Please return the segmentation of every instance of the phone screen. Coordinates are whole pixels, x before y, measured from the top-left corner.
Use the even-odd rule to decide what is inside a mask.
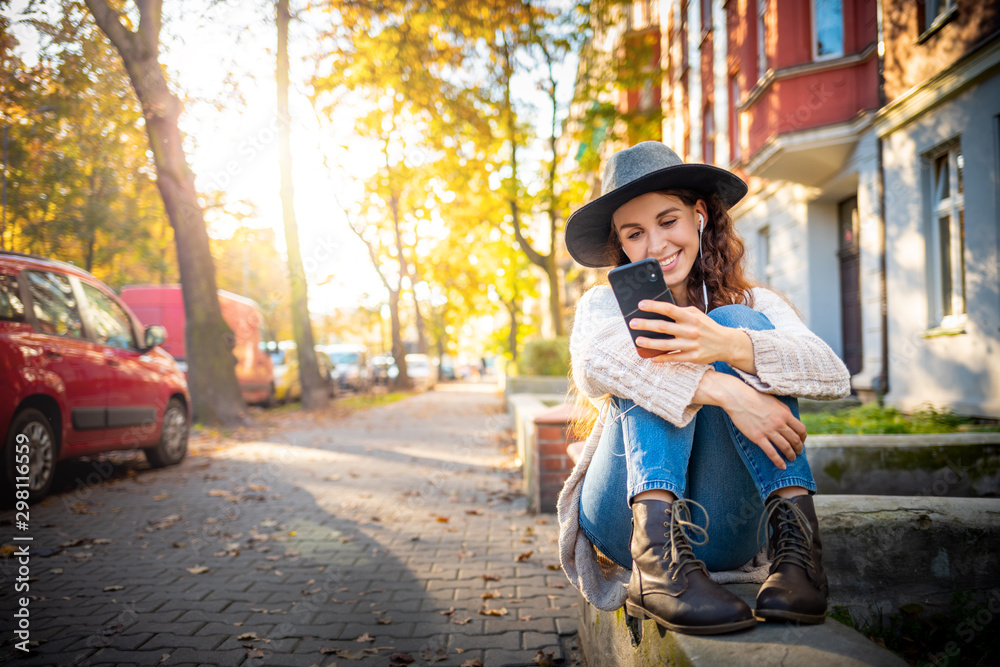
[[[639,310],[638,305],[640,301],[648,299],[675,303],[671,293],[664,280],[661,268],[657,260],[650,258],[618,267],[609,272],[608,279],[627,325],[634,319],[658,319],[670,322],[675,321],[665,315]],[[674,335],[658,332],[633,329],[629,325],[629,331],[634,343],[639,336],[656,339],[673,339]],[[646,358],[659,355],[662,351],[643,348],[636,345],[639,356]]]

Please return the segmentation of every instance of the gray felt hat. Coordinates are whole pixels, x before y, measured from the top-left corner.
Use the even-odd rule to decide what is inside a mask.
[[[727,170],[706,164],[685,164],[673,150],[658,141],[646,141],[613,154],[605,165],[601,196],[578,209],[568,219],[565,232],[565,243],[570,254],[579,264],[594,268],[609,266],[612,262],[607,252],[607,243],[611,233],[613,212],[632,199],[652,191],[682,188],[709,195],[718,194],[725,206],[729,209],[746,195],[748,188],[745,182]]]

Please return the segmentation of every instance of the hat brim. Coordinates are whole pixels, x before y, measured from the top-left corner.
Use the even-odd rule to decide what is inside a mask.
[[[599,268],[610,266],[611,262],[607,252],[607,244],[611,233],[613,212],[632,199],[649,192],[670,189],[688,189],[707,195],[718,194],[727,209],[735,205],[747,194],[748,186],[743,180],[725,169],[706,164],[680,164],[657,170],[628,183],[586,204],[569,216],[565,231],[565,242],[568,251],[575,261],[586,267]]]

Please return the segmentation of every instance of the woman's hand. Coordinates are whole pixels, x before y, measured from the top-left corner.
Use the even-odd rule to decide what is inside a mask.
[[[705,364],[721,361],[751,374],[757,373],[753,358],[753,345],[748,335],[740,330],[722,326],[694,307],[680,307],[671,303],[652,300],[644,300],[638,304],[641,310],[658,313],[670,317],[675,323],[654,319],[633,319],[630,324],[633,329],[660,332],[675,335],[673,339],[658,339],[641,336],[636,341],[638,346],[648,349],[663,351],[660,355],[651,358],[655,362],[687,362]]]
[[[704,375],[694,398],[695,402],[722,407],[738,429],[750,440],[756,444],[778,468],[784,470],[787,466],[778,451],[789,461],[793,461],[802,451],[807,434],[804,424],[795,417],[786,405],[773,396],[759,392],[735,377],[711,370]]]

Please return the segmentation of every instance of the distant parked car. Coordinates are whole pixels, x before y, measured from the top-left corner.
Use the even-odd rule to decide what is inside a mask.
[[[334,373],[341,389],[352,389],[356,391],[366,391],[370,389],[373,383],[372,372],[368,359],[366,346],[353,344],[332,344],[318,347],[327,354],[334,365],[335,369]]]
[[[160,467],[179,463],[186,456],[190,415],[190,398],[185,378],[170,354],[160,347],[167,333],[161,325],[142,328],[138,319],[111,290],[92,275],[69,264],[32,255],[0,251],[0,434],[4,435],[0,481],[4,500],[13,498],[15,490],[27,488],[29,503],[42,499],[51,488],[56,461],[113,450],[142,448],[151,466]]]
[[[373,384],[377,386],[380,385],[384,386],[388,385],[391,380],[398,376],[398,369],[392,356],[386,355],[380,355],[372,358],[371,364]]]
[[[433,387],[437,380],[437,368],[426,354],[412,353],[405,356],[407,374],[411,381],[414,389],[429,389]]]
[[[277,348],[270,353],[274,370],[275,398],[277,402],[282,403],[301,399],[302,393],[297,349],[292,341],[282,341]],[[317,349],[316,353],[317,363],[321,378],[327,387],[329,396],[334,397],[337,393],[337,385],[334,373],[334,368],[326,354]]]

